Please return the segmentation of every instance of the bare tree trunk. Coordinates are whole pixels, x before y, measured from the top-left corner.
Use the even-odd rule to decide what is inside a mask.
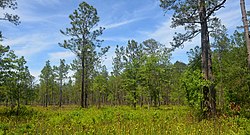
[[[60,98],[59,107],[63,106],[62,105],[62,79],[60,79]]]
[[[85,88],[84,90],[85,86],[85,77],[84,72],[85,74],[84,70],[85,71],[84,59],[83,57],[81,63],[82,61],[82,79],[81,92],[81,107],[85,108],[86,107],[84,102],[85,100]]]
[[[141,92],[140,101],[140,106],[143,107],[143,102],[144,102],[143,98],[143,94]]]
[[[85,108],[88,108],[88,92],[89,86],[88,85],[89,83],[87,77],[88,79],[88,75],[86,70],[85,79],[85,91],[84,104]],[[87,67],[86,68],[87,70]]]
[[[99,89],[98,92],[98,96],[97,94],[98,98],[98,109],[102,108],[101,107],[101,94]]]
[[[224,107],[224,96],[223,83],[223,79],[221,75],[220,77],[220,84],[221,82],[220,86],[219,97],[219,103],[218,101],[220,109],[222,110]],[[222,61],[222,53],[221,55],[222,50],[220,50],[219,53],[218,62],[219,60],[219,66],[220,72],[222,75],[222,68],[223,70],[221,59]]]
[[[54,100],[55,102],[54,97],[54,87],[52,85],[52,92],[51,93],[52,97],[51,95],[53,107],[55,104]],[[54,84],[55,83],[51,84],[54,85]]]
[[[242,15],[242,19],[244,27],[245,37],[247,47],[248,59],[248,67],[250,70],[250,37],[249,30],[248,26],[249,27],[246,13],[245,4],[245,0],[240,0],[240,3]]]
[[[46,93],[45,96],[45,101],[44,99],[45,103],[45,107],[47,107],[48,103],[48,97]]]
[[[48,79],[46,82],[46,88],[45,101],[45,107],[47,107],[48,103]]]
[[[19,87],[18,90],[18,100],[17,113],[16,111],[17,115],[19,115],[20,107],[20,96],[21,92]]]
[[[211,85],[210,83],[209,92],[209,100],[211,108],[210,113],[211,111],[212,117],[215,117],[216,113],[216,91],[214,87],[215,87],[213,83]],[[209,80],[212,82],[214,82],[214,80],[212,72],[212,62],[211,53],[212,55],[209,42],[209,33],[208,35],[208,59],[209,57],[208,62],[208,72]]]
[[[133,106],[135,110],[136,108],[136,92],[133,92],[133,97],[134,101],[133,99]]]
[[[167,87],[166,94],[166,105],[169,105],[169,89]]]
[[[204,79],[207,80],[213,81],[212,68],[211,52],[209,42],[209,36],[207,23],[206,12],[205,4],[205,0],[200,0],[200,12],[201,36],[201,40],[202,58],[202,72],[204,75]],[[208,117],[212,112],[212,115],[216,113],[216,109],[215,94],[214,86],[209,86],[211,87],[204,86],[203,89],[204,101],[202,104],[202,110],[206,110],[203,115],[206,117]]]

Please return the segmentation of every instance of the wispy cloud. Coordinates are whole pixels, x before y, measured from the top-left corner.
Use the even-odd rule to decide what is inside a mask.
[[[48,23],[52,23],[60,17],[67,17],[67,14],[60,13],[59,15],[59,11],[62,9],[59,9],[52,14],[47,14],[51,11],[50,10],[53,10],[55,7],[56,6],[61,4],[60,0],[34,0],[30,1],[26,0],[19,0],[18,3],[19,4],[18,6],[17,13],[20,17],[21,22],[37,22]],[[48,10],[50,11],[48,11],[44,12],[44,10]],[[42,14],[40,13],[43,12]],[[43,10],[41,9],[45,9]]]
[[[29,69],[29,70],[31,74],[31,75],[35,77],[35,83],[38,83],[39,81],[39,75],[41,74],[41,70],[39,70]]]
[[[170,18],[169,20],[168,18],[165,22],[158,26],[156,30],[150,33],[148,32],[144,33],[150,35],[148,36],[155,39],[166,46],[166,47],[171,48],[170,42],[172,42],[173,38],[174,35],[175,37],[175,32],[177,32],[184,33],[185,31],[183,27],[178,27],[174,29],[175,28],[170,28],[171,22]],[[198,36],[194,38],[193,38],[191,42],[188,42],[184,43],[183,47],[178,48],[177,47],[173,53],[172,51],[172,57],[171,61],[173,62],[177,61],[181,61],[187,63],[188,63],[188,57],[186,53],[188,51],[196,46],[200,46],[200,37]]]
[[[60,4],[60,0],[34,0],[34,2],[36,2],[44,6],[51,5],[55,5]]]
[[[241,25],[242,24],[241,13],[240,6],[240,2],[238,1],[232,0],[228,0],[226,4],[225,3],[225,8],[221,8],[216,14],[217,17],[221,19],[222,23],[223,24],[229,29],[236,29],[236,27]]]
[[[113,64],[112,66],[113,59],[115,56],[115,46],[112,46],[109,50],[106,55],[107,57],[106,56],[103,60],[103,65],[105,65],[109,73],[110,72],[112,71]]]
[[[57,18],[67,18],[67,15],[63,14],[56,14],[44,16],[37,16],[36,14],[30,13],[20,12],[19,15],[21,19],[21,22],[27,22],[31,23],[35,22],[33,23],[37,22],[42,23],[59,24],[58,23],[54,21],[59,19]]]
[[[28,8],[35,8],[36,6],[40,6],[40,5],[48,7],[49,6],[55,6],[60,4],[61,3],[60,0],[31,0],[33,1],[27,0],[18,0],[18,4],[23,7]]]
[[[110,41],[114,42],[112,41],[117,42],[127,42],[129,40],[134,39],[130,37],[124,37],[114,36],[104,37],[105,36],[101,37],[102,40],[106,41]]]
[[[158,26],[157,26],[155,30],[151,32],[145,32],[145,35],[148,35],[148,38],[153,38],[160,42],[160,43],[164,44],[168,47],[172,47],[170,45],[171,40],[172,42],[173,37],[175,34],[175,32],[185,32],[184,28],[182,27],[172,28],[170,27],[171,23],[171,19],[169,18],[164,21],[166,22],[164,22]]]
[[[75,54],[71,53],[73,52],[67,51],[62,51],[60,52],[53,52],[48,54],[49,56],[49,60],[52,61],[50,62],[55,64],[56,62],[58,64],[60,60],[61,59],[65,59],[66,63],[68,63],[72,62],[72,60],[76,57]]]
[[[171,22],[171,16],[168,14],[166,14],[166,18],[167,18],[164,22],[157,26],[156,29],[151,31],[152,32],[146,31],[142,31],[140,32],[141,34],[146,36],[149,38],[153,38],[169,47],[171,47],[169,43],[170,42],[171,42],[176,31],[177,32],[184,33],[185,31],[183,27],[178,27],[174,29],[170,28]],[[225,6],[225,8],[220,9],[216,14],[216,16],[222,20],[222,24],[224,24],[227,28],[231,30],[236,29],[237,26],[241,25],[241,14],[239,5],[239,1],[229,0],[228,1]],[[180,60],[184,62],[188,62],[188,58],[186,52],[190,50],[192,48],[196,46],[200,46],[200,37],[198,36],[191,41],[193,42],[189,42],[185,43],[183,48],[176,49],[172,54],[172,61]]]
[[[145,19],[146,18],[135,18],[137,19],[132,19],[123,21],[110,24],[103,25],[104,28],[106,29],[110,29],[120,27],[131,23]]]
[[[3,41],[3,44],[11,46],[11,50],[12,48],[16,53],[16,54],[20,56],[24,56],[28,58],[31,57],[31,56],[41,52],[47,50],[52,47],[52,46],[58,44],[54,41],[53,40],[52,35],[48,36],[49,35],[39,34],[29,34],[15,38],[10,38]]]

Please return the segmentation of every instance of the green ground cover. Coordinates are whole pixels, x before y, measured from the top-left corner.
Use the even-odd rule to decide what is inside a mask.
[[[61,108],[53,107],[43,108],[45,107],[23,107],[18,117],[6,107],[0,107],[0,134],[77,134],[91,134],[104,135],[108,134],[125,135],[130,134],[139,135],[150,134],[154,135],[171,134],[175,135],[180,134],[210,134],[208,135],[219,134],[231,135],[238,134],[250,134],[250,120],[239,116],[235,116],[231,117],[223,116],[214,120],[203,120],[199,122],[192,114],[191,109],[183,106],[163,106],[159,108],[138,108],[135,110],[127,106],[111,107],[106,106],[100,109],[93,107],[85,110],[75,106],[66,106]]]

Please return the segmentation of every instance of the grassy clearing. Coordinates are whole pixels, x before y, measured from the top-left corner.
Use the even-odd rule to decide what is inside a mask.
[[[145,134],[153,134],[151,135],[160,134],[207,134],[211,135],[216,134],[223,134],[227,135],[234,134],[250,134],[250,120],[248,119],[237,117],[222,117],[215,120],[205,120],[198,122],[193,116],[188,107],[178,106],[165,106],[158,108],[153,108],[149,109],[145,108],[138,108],[135,110],[125,106],[117,107],[103,107],[101,110],[94,107],[87,109],[81,109],[75,106],[67,106],[62,108],[50,107],[46,108],[40,107],[31,107],[23,108],[19,117],[14,115],[7,109],[3,107],[0,107],[0,134],[77,134],[98,134],[102,135],[109,134],[116,134],[120,135],[132,134],[136,135]]]

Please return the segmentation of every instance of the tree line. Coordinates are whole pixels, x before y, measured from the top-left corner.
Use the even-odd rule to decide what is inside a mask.
[[[76,55],[76,59],[69,65],[65,64],[65,60],[61,59],[59,66],[51,66],[48,60],[41,72],[39,84],[32,84],[33,77],[28,72],[24,58],[17,59],[13,52],[7,47],[1,46],[1,72],[3,72],[1,79],[1,91],[7,91],[0,93],[2,102],[14,104],[16,99],[19,107],[20,102],[24,102],[28,98],[22,98],[29,85],[32,94],[25,94],[30,95],[29,102],[38,103],[45,106],[51,105],[78,104],[85,108],[91,105],[95,105],[99,107],[103,105],[130,105],[135,108],[137,105],[144,106],[159,106],[163,104],[175,104],[182,105],[187,104],[193,107],[203,118],[208,117],[215,116],[218,111],[229,111],[229,105],[234,104],[241,107],[241,113],[246,116],[250,115],[248,108],[250,95],[249,67],[249,44],[249,37],[247,16],[250,12],[246,12],[244,7],[245,3],[241,0],[241,4],[244,27],[244,34],[236,30],[232,35],[228,35],[226,27],[220,23],[220,19],[215,16],[215,13],[224,6],[226,0],[216,0],[208,1],[204,0],[184,1],[160,0],[160,7],[166,12],[173,11],[172,23],[171,27],[175,28],[181,26],[185,27],[185,33],[176,33],[171,44],[173,48],[166,48],[166,46],[153,39],[149,39],[139,43],[134,40],[129,40],[127,45],[121,46],[117,45],[112,63],[113,67],[111,73],[108,73],[106,66],[102,62],[110,47],[101,47],[102,40],[98,38],[103,33],[104,27],[98,27],[99,18],[97,14],[97,10],[92,6],[85,2],[80,3],[78,8],[73,13],[69,15],[70,21],[70,27],[59,31],[68,38],[58,45],[71,51]],[[178,61],[174,63],[170,63],[171,53],[176,48],[183,46],[185,42],[192,40],[196,35],[201,35],[201,47],[195,47],[188,52],[189,56],[189,63],[187,64]],[[74,72],[73,77],[68,74],[69,70]],[[11,75],[12,85],[8,80]],[[10,92],[14,92],[17,96],[14,97]],[[10,74],[13,71],[15,75]],[[27,84],[22,87],[21,84]],[[25,79],[20,79],[24,76]],[[30,78],[30,80],[24,80]]]

